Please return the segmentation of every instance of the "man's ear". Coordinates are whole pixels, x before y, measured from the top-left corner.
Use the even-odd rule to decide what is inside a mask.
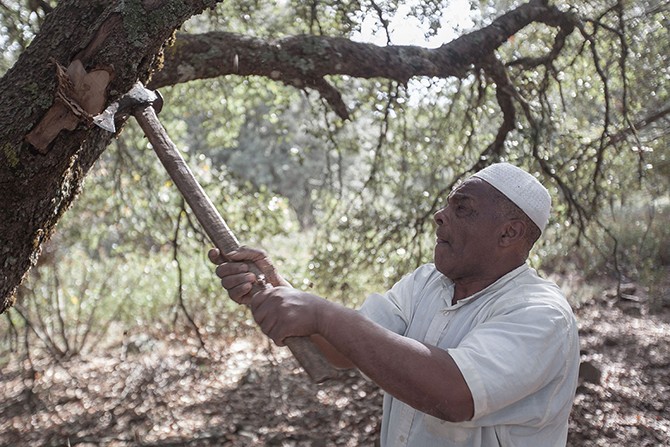
[[[506,247],[516,244],[516,243],[524,241],[527,229],[526,227],[526,223],[519,219],[511,219],[505,223],[500,239],[499,239],[501,246]]]

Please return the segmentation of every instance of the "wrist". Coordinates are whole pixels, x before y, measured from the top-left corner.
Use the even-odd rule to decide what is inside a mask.
[[[332,313],[329,309],[331,303],[325,299],[310,293],[304,292],[312,306],[315,325],[315,333],[323,336],[327,330],[327,326],[329,317]]]
[[[315,312],[316,332],[323,337],[328,340],[332,337],[339,338],[338,331],[341,330],[343,324],[347,321],[349,309],[339,304],[317,296],[312,296],[318,300],[315,306]]]

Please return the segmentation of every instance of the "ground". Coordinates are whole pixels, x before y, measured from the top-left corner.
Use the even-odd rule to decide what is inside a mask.
[[[192,337],[175,335],[163,336],[127,336],[122,343],[103,350],[67,360],[54,361],[47,357],[32,359],[32,368],[26,358],[17,358],[3,369],[0,386],[4,399],[0,406],[0,446],[283,446],[374,446],[379,430],[381,392],[367,380],[354,372],[343,373],[340,379],[319,385],[311,383],[287,352],[256,338],[235,341],[206,339],[207,352],[197,348]],[[570,421],[569,446],[647,446],[670,445],[670,379],[667,373],[670,362],[670,310],[630,289],[619,298],[610,292],[575,308],[580,326],[584,382],[578,388]]]

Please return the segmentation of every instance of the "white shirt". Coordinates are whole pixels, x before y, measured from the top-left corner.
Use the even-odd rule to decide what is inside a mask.
[[[528,265],[522,265],[483,290],[452,305],[454,283],[436,270],[434,264],[426,264],[401,280],[383,295],[373,294],[367,298],[360,310],[362,314],[391,331],[446,350],[456,362],[470,389],[474,402],[474,416],[472,420],[460,423],[451,423],[420,412],[387,394],[384,398],[381,441],[382,447],[515,446],[541,447],[566,445],[568,421],[577,383],[579,363],[579,346],[577,326],[572,310],[556,284],[542,279]]]

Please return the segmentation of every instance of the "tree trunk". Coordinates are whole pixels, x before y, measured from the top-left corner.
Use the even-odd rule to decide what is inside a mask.
[[[180,36],[176,44],[166,49],[164,59],[163,48],[186,19],[218,4],[219,0],[63,0],[47,17],[39,33],[11,70],[0,81],[0,313],[13,304],[12,297],[22,278],[36,261],[41,245],[53,231],[57,222],[75,197],[87,172],[114,136],[83,121],[70,130],[61,131],[50,144],[39,149],[26,142],[26,138],[52,109],[57,90],[62,91],[63,84],[57,83],[56,62],[65,68],[78,59],[88,73],[102,68],[113,75],[106,92],[105,105],[127,91],[139,79],[152,88],[225,75],[262,76],[297,87],[317,90],[339,116],[346,119],[349,113],[339,91],[326,80],[328,75],[346,75],[364,78],[380,77],[405,83],[414,76],[451,77],[484,76],[494,86],[501,114],[498,132],[488,146],[482,149],[480,163],[500,153],[509,134],[524,115],[529,123],[538,122],[518,89],[509,67],[532,71],[539,66],[553,67],[553,63],[564,50],[567,37],[576,29],[584,44],[594,45],[595,39],[585,31],[584,24],[574,10],[562,10],[545,0],[532,0],[501,15],[490,24],[434,49],[406,46],[383,47],[355,42],[339,37],[313,36],[291,36],[269,41],[222,32]],[[517,32],[534,22],[555,29],[553,45],[540,57],[523,57],[508,61],[501,60],[497,50]],[[571,206],[577,203],[569,189],[542,157],[534,152],[542,171],[557,183]],[[607,116],[601,140],[614,142],[630,133],[625,129],[611,138]],[[670,114],[666,107],[663,112],[639,123],[643,127]],[[615,97],[605,88],[602,100],[607,105]],[[599,145],[597,158],[608,147],[608,143]],[[599,55],[594,50],[592,62],[599,67]],[[154,76],[153,70],[164,64],[164,68]],[[550,110],[536,112],[542,118]],[[608,83],[607,76],[603,75],[600,81]],[[637,133],[642,127],[631,126]],[[595,179],[599,172],[597,161]]]
[[[216,4],[219,0],[193,0],[188,2],[173,0],[116,1],[102,0],[67,0],[61,2],[46,18],[42,29],[16,63],[0,81],[0,313],[13,304],[14,293],[24,275],[36,261],[42,244],[53,231],[57,222],[76,196],[89,169],[110,142],[113,135],[95,127],[79,124],[73,131],[63,130],[42,153],[25,141],[25,137],[38,123],[53,104],[56,87],[56,62],[66,67],[74,60],[80,60],[87,71],[104,66],[113,76],[107,90],[110,100],[129,89],[138,80],[147,81],[162,52],[165,43],[185,20]]]

